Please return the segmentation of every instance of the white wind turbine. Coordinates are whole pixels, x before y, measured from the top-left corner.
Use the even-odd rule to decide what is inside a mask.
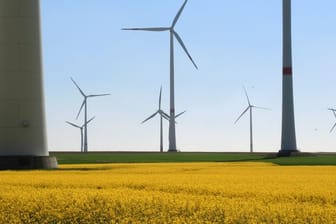
[[[90,98],[104,96],[112,95],[110,94],[102,94],[86,95],[81,89],[75,81],[71,78],[72,81],[79,91],[84,98],[83,102],[81,106],[77,115],[76,119],[78,119],[79,116],[84,106],[84,141],[84,149],[83,147],[84,152],[88,152],[88,148],[87,131],[87,126],[88,122],[87,117],[87,99]]]
[[[159,101],[159,106],[157,111],[149,117],[142,122],[143,123],[144,123],[151,119],[157,115],[160,115],[160,152],[163,152],[163,118],[169,120],[169,115],[166,114],[161,108],[161,103],[162,91],[162,87],[160,88]]]
[[[150,31],[158,32],[167,31],[171,32],[170,33],[170,110],[169,131],[169,147],[168,151],[171,152],[175,152],[177,151],[176,142],[175,119],[176,118],[175,113],[175,106],[174,83],[174,37],[177,40],[189,58],[197,70],[198,68],[196,64],[189,53],[186,47],[178,33],[174,29],[177,22],[188,0],[185,0],[183,4],[178,12],[175,17],[170,27],[162,27],[140,28],[125,28],[121,30]]]
[[[336,109],[330,108],[328,110],[332,111],[335,118],[336,118]],[[336,122],[332,127],[330,131],[330,133],[333,131],[336,126]]]
[[[249,111],[250,115],[250,151],[252,154],[253,150],[253,129],[252,116],[252,112],[253,108],[268,110],[270,109],[262,107],[258,107],[256,106],[251,104],[245,87],[244,86],[244,91],[247,99],[248,105],[247,107],[241,114],[237,119],[235,122],[235,124],[239,121],[242,116],[248,111]]]
[[[85,125],[85,124],[81,125],[81,126],[68,121],[65,122],[72,126],[79,129],[80,130],[81,138],[81,152],[84,152],[83,143],[83,138],[84,140],[83,135],[83,129]],[[96,117],[92,117],[86,124],[88,124]]]

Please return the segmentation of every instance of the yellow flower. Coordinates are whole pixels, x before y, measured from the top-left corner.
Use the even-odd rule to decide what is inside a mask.
[[[59,170],[51,171],[24,171],[20,172],[8,171],[0,172],[0,223],[106,223],[251,223],[336,223],[336,167],[330,166],[279,166],[262,163],[165,163],[161,164],[116,164],[94,165],[62,165]]]

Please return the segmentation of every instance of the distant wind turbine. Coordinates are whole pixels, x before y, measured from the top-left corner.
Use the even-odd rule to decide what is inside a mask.
[[[81,138],[81,152],[84,152],[83,143],[83,129],[85,125],[84,123],[82,126],[80,126],[78,125],[70,122],[68,121],[65,122],[72,126],[79,129],[80,130]],[[94,117],[89,120],[88,121],[86,124],[88,124],[96,117]]]
[[[235,124],[239,121],[242,116],[248,111],[249,111],[250,115],[250,151],[252,154],[253,150],[253,131],[252,114],[252,109],[255,108],[260,109],[269,110],[268,108],[260,107],[255,106],[250,103],[250,99],[249,98],[245,87],[244,86],[244,91],[247,99],[248,105],[247,107],[241,114],[237,119],[235,122]]]
[[[328,110],[332,111],[335,118],[336,118],[336,109],[330,108]],[[336,122],[332,127],[330,131],[330,133],[335,129],[336,125]]]
[[[176,118],[175,113],[175,105],[174,82],[174,37],[177,40],[189,58],[197,70],[199,68],[198,67],[189,53],[186,47],[178,33],[174,30],[176,24],[188,0],[185,0],[182,6],[176,15],[170,27],[162,27],[140,28],[125,28],[121,30],[150,31],[158,32],[167,31],[171,32],[170,33],[170,115],[171,119],[169,121],[169,147],[168,152],[177,152],[176,141],[175,118]]]
[[[71,78],[72,81],[79,91],[84,98],[83,102],[81,106],[77,115],[76,119],[78,119],[79,116],[84,106],[84,141],[84,152],[88,152],[88,148],[87,131],[87,126],[88,122],[87,117],[87,99],[90,98],[94,97],[107,96],[111,94],[103,94],[87,95],[83,92],[77,83]]]
[[[166,114],[161,108],[161,103],[162,91],[162,87],[160,88],[159,101],[158,110],[153,114],[142,122],[143,123],[144,123],[151,119],[157,115],[159,114],[160,116],[160,152],[163,152],[163,118],[169,120],[169,115]]]

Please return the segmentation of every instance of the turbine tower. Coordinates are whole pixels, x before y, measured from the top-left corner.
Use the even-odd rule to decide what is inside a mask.
[[[81,152],[84,152],[83,141],[84,137],[83,139],[83,129],[85,125],[85,124],[81,125],[81,126],[68,121],[65,122],[72,126],[79,129],[80,130],[81,138]],[[95,117],[94,117],[90,119],[86,124],[89,124]]]
[[[181,15],[188,0],[185,0],[183,4],[178,12],[175,17],[170,27],[163,27],[141,28],[125,28],[121,30],[149,31],[160,32],[166,31],[170,31],[170,110],[169,131],[169,147],[168,152],[177,152],[176,140],[175,119],[176,118],[175,113],[175,103],[174,84],[175,80],[174,79],[174,39],[176,39],[179,43],[197,70],[198,68],[196,64],[189,53],[186,47],[178,33],[174,29],[177,22]]]
[[[46,169],[57,168],[57,161],[55,157],[49,157],[46,139],[45,114],[42,64],[41,55],[40,7],[40,0],[35,0],[25,1],[1,0],[0,3],[0,114],[0,169]]]
[[[160,116],[160,152],[163,152],[163,118],[166,118],[164,119],[169,120],[169,115],[166,114],[161,108],[161,104],[162,90],[162,86],[160,89],[159,99],[159,103],[158,110],[153,114],[142,122],[143,123],[144,123],[156,116],[158,113]]]
[[[250,99],[249,98],[245,87],[244,86],[244,91],[247,99],[248,105],[247,107],[241,114],[237,119],[235,122],[235,124],[239,121],[242,116],[248,111],[249,111],[250,117],[250,151],[252,154],[253,150],[253,129],[252,116],[252,112],[253,108],[268,110],[269,110],[268,108],[260,107],[255,106],[250,103]]]
[[[103,96],[107,96],[111,94],[100,94],[90,95],[86,95],[75,81],[71,78],[71,79],[73,83],[77,88],[83,97],[84,99],[82,104],[77,115],[76,119],[78,119],[79,116],[84,106],[84,148],[84,152],[88,152],[88,148],[87,131],[87,126],[88,122],[87,117],[87,99],[90,98]]]
[[[294,113],[293,90],[293,80],[292,76],[293,72],[292,65],[292,51],[291,28],[291,0],[283,0],[283,86],[282,93],[283,91],[282,100],[282,129],[281,144],[281,148],[278,155],[283,156],[289,156],[293,152],[298,152],[296,142],[295,126]]]

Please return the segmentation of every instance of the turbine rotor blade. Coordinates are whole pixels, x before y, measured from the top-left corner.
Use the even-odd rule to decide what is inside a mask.
[[[333,109],[332,113],[333,112],[335,119],[336,117],[336,113]]]
[[[86,102],[86,100],[84,100],[82,104],[76,117],[76,121],[77,120]]]
[[[86,124],[88,124],[93,120],[95,119],[95,116],[93,117],[86,122]]]
[[[160,89],[159,100],[159,110],[161,110],[161,104],[162,90],[162,85]]]
[[[170,119],[169,114],[168,116],[165,112],[161,111],[160,110],[160,115],[165,119],[168,121],[170,121]]]
[[[178,41],[185,52],[193,64],[198,71],[198,67],[189,53],[181,38],[178,34],[177,32],[173,31],[173,33],[175,37]]]
[[[246,97],[248,102],[249,106],[251,106],[250,100],[246,89],[245,86],[243,86]]]
[[[184,111],[180,113],[175,116],[175,118],[177,118],[186,112],[187,111]]]
[[[75,124],[68,121],[65,122],[72,126],[77,128],[81,128],[81,127]]]
[[[178,20],[184,9],[185,5],[186,5],[188,0],[185,0],[185,1],[179,10],[174,19],[172,23],[172,26],[170,27],[174,28]]]
[[[336,126],[336,122],[331,129],[330,132],[331,133],[333,131]]]
[[[269,108],[262,107],[254,106],[252,105],[252,107],[259,109],[268,110],[272,110]]]
[[[124,28],[121,30],[125,30],[140,31],[151,31],[158,32],[167,31],[171,29],[168,27],[153,27],[151,28]]]
[[[161,116],[162,116],[166,119],[169,120],[170,118],[170,116],[166,113],[164,111],[160,110],[159,112]]]
[[[332,111],[336,119],[336,109],[330,108],[327,109],[331,111]]]
[[[156,112],[149,117],[143,121],[141,122],[144,123],[146,122],[155,116],[160,112],[158,111]]]
[[[78,89],[83,96],[86,97],[86,96],[79,86],[74,80],[71,76],[71,79],[74,84]]]
[[[250,108],[250,106],[248,106],[241,114],[237,119],[234,124],[236,124],[240,119]]]
[[[89,97],[96,97],[105,96],[112,95],[110,94],[93,94],[91,95],[86,96]]]

